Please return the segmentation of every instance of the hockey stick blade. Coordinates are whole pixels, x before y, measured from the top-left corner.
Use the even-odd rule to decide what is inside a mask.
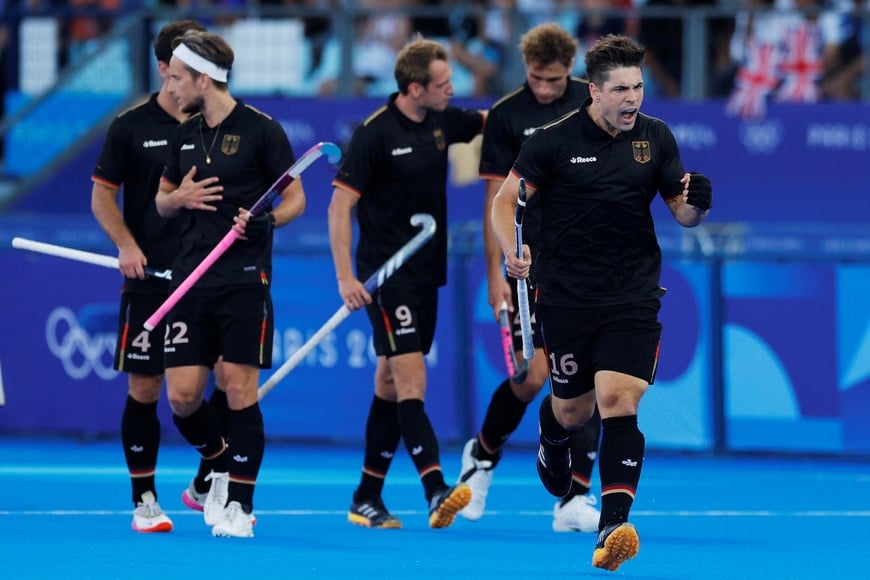
[[[508,373],[512,381],[518,384],[525,381],[528,371],[528,366],[526,361],[519,363],[516,358],[516,354],[513,346],[512,327],[510,321],[507,303],[503,301],[499,314],[499,321],[501,340],[505,363]]]

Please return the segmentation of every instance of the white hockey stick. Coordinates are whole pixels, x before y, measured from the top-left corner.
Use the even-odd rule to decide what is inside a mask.
[[[535,354],[532,335],[528,291],[528,284],[527,279],[517,279],[518,306],[520,314],[520,322],[522,335],[523,355],[526,360],[531,360]],[[524,179],[519,180],[518,202],[515,217],[515,226],[518,257],[522,258],[523,254],[522,227],[524,213],[526,206],[526,188]]]
[[[364,282],[365,289],[371,294],[377,289],[427,242],[434,236],[437,226],[434,218],[428,214],[414,214],[411,218],[411,224],[422,228],[418,233],[392,256],[375,272]],[[258,390],[258,400],[260,400],[297,366],[313,348],[352,313],[346,305],[342,305],[321,328],[286,361],[272,375]]]
[[[42,242],[27,239],[15,236],[12,241],[12,247],[73,260],[114,269],[119,269],[118,259],[114,257]],[[172,272],[168,270],[159,271],[147,266],[144,269],[147,276],[171,280]]]

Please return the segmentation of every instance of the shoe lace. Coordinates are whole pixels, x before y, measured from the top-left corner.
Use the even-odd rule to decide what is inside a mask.
[[[227,489],[228,477],[228,473],[220,473],[212,471],[205,478],[206,481],[211,481],[211,487],[213,491],[214,501],[220,505],[225,505],[228,498]]]
[[[147,503],[140,503],[137,510],[139,514],[147,518],[153,518],[158,517],[162,515],[162,511],[159,505],[155,502],[149,502]]]
[[[243,513],[244,512],[238,502],[232,501],[225,509],[224,516],[225,514],[225,519],[231,522],[235,522],[238,518],[248,515]]]

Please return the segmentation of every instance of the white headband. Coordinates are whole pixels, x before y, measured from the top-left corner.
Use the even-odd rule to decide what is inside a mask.
[[[227,81],[228,70],[217,66],[216,64],[197,54],[184,44],[180,43],[173,51],[173,55],[198,72],[208,74],[213,80],[226,83]]]

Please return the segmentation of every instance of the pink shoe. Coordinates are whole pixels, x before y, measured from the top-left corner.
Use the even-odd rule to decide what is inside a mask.
[[[203,504],[207,494],[200,494],[196,492],[193,482],[191,482],[188,488],[183,491],[181,498],[185,506],[191,509],[199,512],[203,512]]]

